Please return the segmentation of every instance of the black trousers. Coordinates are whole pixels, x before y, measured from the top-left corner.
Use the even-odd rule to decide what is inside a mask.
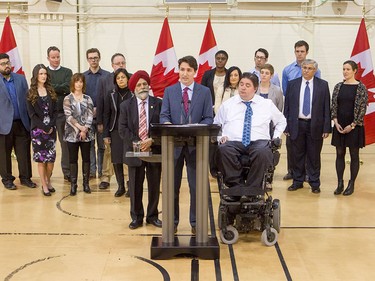
[[[161,163],[151,163],[143,161],[142,162],[141,166],[137,167],[133,166],[128,166],[130,200],[131,206],[130,212],[132,220],[143,221],[144,215],[144,210],[142,201],[143,197],[143,186],[145,177],[146,175],[148,186],[148,203],[146,216],[146,220],[150,221],[158,218],[158,207],[160,192],[161,170]]]
[[[248,174],[246,180],[246,185],[250,186],[250,188],[259,189],[262,185],[264,174],[273,163],[273,154],[268,140],[259,140],[257,141],[252,141],[250,145],[246,147],[240,141],[229,141],[219,146],[218,161],[219,170],[223,175],[225,184],[230,187],[244,183],[244,179],[242,179],[243,167],[239,158],[243,155],[248,155],[250,158],[250,165]]]
[[[91,142],[78,142],[74,143],[70,142],[66,142],[67,144],[68,149],[69,153],[69,162],[70,164],[74,164],[78,162],[78,154],[79,148],[81,149],[81,153],[82,163],[90,163],[90,152]]]
[[[293,184],[298,186],[303,184],[305,178],[306,172],[309,178],[309,183],[311,187],[316,188],[320,187],[320,180],[321,158],[321,153],[323,142],[323,137],[319,139],[313,139],[311,135],[311,122],[304,120],[299,120],[298,134],[297,138],[293,140],[291,138],[291,143],[292,147],[294,164],[293,169]]]
[[[2,178],[2,182],[12,181],[12,182],[16,179],[12,174],[12,170],[11,157],[12,149],[14,148],[18,163],[19,177],[21,180],[25,179],[29,179],[32,177],[31,158],[31,154],[30,150],[31,142],[30,132],[26,130],[21,120],[17,120],[13,122],[11,130],[9,134],[5,135],[0,134],[0,174]]]

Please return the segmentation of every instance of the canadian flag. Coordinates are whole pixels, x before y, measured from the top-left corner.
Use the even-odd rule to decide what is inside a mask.
[[[171,34],[169,26],[168,20],[169,19],[165,18],[162,28],[154,58],[153,65],[150,77],[150,82],[153,93],[155,97],[163,97],[165,88],[176,83],[179,79],[178,68],[178,64],[176,55]]]
[[[6,53],[9,55],[12,66],[12,71],[19,74],[23,74],[24,76],[24,73],[22,69],[22,65],[17,46],[13,32],[10,22],[9,16],[7,16],[4,25],[0,43],[0,53]]]
[[[200,51],[198,61],[198,69],[196,77],[195,78],[196,83],[200,83],[202,78],[205,71],[212,69],[215,65],[215,55],[218,50],[217,45],[214,34],[212,28],[210,19],[209,17],[207,24]]]
[[[358,64],[358,71],[356,75],[356,79],[362,82],[366,87],[368,91],[368,102],[369,102],[364,120],[366,139],[366,145],[370,144],[375,143],[375,80],[370,47],[364,19],[364,17],[361,22],[351,56],[351,59]]]

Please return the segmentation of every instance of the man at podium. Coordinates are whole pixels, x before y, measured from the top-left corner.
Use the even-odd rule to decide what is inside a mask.
[[[206,87],[194,82],[194,77],[197,71],[198,66],[195,58],[191,56],[186,56],[178,60],[179,70],[179,82],[165,89],[160,117],[160,123],[165,124],[213,124],[212,100],[210,90]],[[177,228],[179,221],[179,197],[184,161],[186,162],[188,180],[190,195],[190,210],[189,219],[193,234],[195,234],[196,218],[196,149],[194,141],[184,140],[180,144],[176,144],[174,155],[174,164],[175,172],[174,187],[175,191],[174,206],[174,218],[175,232],[177,232]]]

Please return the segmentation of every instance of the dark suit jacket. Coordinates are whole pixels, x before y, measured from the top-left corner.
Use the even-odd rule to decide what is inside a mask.
[[[213,69],[205,71],[205,73],[204,73],[201,81],[201,85],[208,87],[210,89],[212,101],[213,105],[215,102],[215,95],[214,88],[213,84],[216,70],[216,68],[213,68]],[[227,71],[227,69],[224,70]]]
[[[39,128],[46,132],[47,132],[53,127],[56,125],[57,109],[57,104],[55,100],[54,102],[48,94],[47,98],[47,102],[49,106],[49,111],[50,121],[48,125],[43,124],[44,115],[44,111],[42,107],[41,106],[41,99],[38,99],[34,105],[32,105],[30,101],[27,101],[27,108],[31,121],[31,130],[35,128]]]
[[[118,130],[118,127],[116,127],[116,123],[118,123],[118,120],[120,112],[120,108],[121,104],[132,97],[132,94],[130,90],[128,90],[125,97],[124,98],[125,100],[120,104],[118,103],[119,99],[119,93],[115,90],[113,90],[112,93],[108,94],[104,97],[104,106],[103,123],[104,127],[103,136],[104,138],[109,137],[110,137],[110,132],[114,130]]]
[[[311,114],[311,134],[312,138],[317,140],[322,138],[323,133],[331,133],[330,102],[330,94],[328,84],[326,81],[316,77],[314,77],[313,83],[313,92]],[[284,114],[287,120],[287,125],[285,132],[289,133],[291,140],[296,140],[298,133],[298,126],[300,93],[302,80],[302,77],[295,79],[290,81],[289,80],[285,97]]]
[[[165,89],[162,105],[162,109],[160,115],[160,123],[170,122],[173,124],[186,124],[190,123],[211,124],[213,123],[213,119],[212,100],[210,92],[208,88],[197,83],[194,83],[193,93],[191,102],[189,108],[188,114],[187,115],[183,109],[183,104],[181,86],[180,82],[177,83]]]
[[[139,115],[138,108],[137,99],[134,95],[133,97],[123,102],[120,106],[120,112],[118,130],[121,137],[124,141],[124,155],[128,151],[133,151],[133,141],[139,141]],[[160,99],[150,96],[149,95],[148,110],[148,117],[149,125],[153,123],[159,123],[160,113],[162,103]],[[140,166],[142,162],[139,158],[133,157],[129,158],[124,156],[124,161],[127,165],[132,166]],[[158,145],[152,145],[152,152],[160,154],[162,148]],[[148,135],[150,138],[150,130],[148,130]]]
[[[105,97],[106,95],[111,93],[115,88],[114,79],[114,73],[112,72],[100,78],[98,82],[97,89],[96,110],[96,114],[97,124],[104,124],[103,118],[104,110]]]
[[[11,130],[13,122],[13,118],[14,110],[13,105],[11,100],[6,86],[3,81],[3,77],[4,76],[0,75],[0,134],[7,135]],[[30,131],[30,120],[27,112],[26,99],[28,92],[28,87],[27,82],[24,75],[22,75],[15,73],[11,73],[11,77],[13,78],[17,96],[19,109],[21,120],[23,124],[27,131]]]

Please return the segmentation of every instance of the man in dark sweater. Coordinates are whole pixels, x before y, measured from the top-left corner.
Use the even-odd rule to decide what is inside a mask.
[[[64,176],[64,180],[70,181],[69,156],[67,145],[63,139],[65,128],[65,120],[66,120],[63,108],[63,101],[66,95],[70,93],[70,83],[72,75],[72,70],[68,68],[62,67],[60,64],[60,50],[56,46],[52,46],[47,49],[47,58],[49,62],[49,66],[47,68],[49,74],[51,78],[51,83],[58,97],[57,106],[57,113],[56,126],[58,134],[59,141],[61,146],[61,166]]]

